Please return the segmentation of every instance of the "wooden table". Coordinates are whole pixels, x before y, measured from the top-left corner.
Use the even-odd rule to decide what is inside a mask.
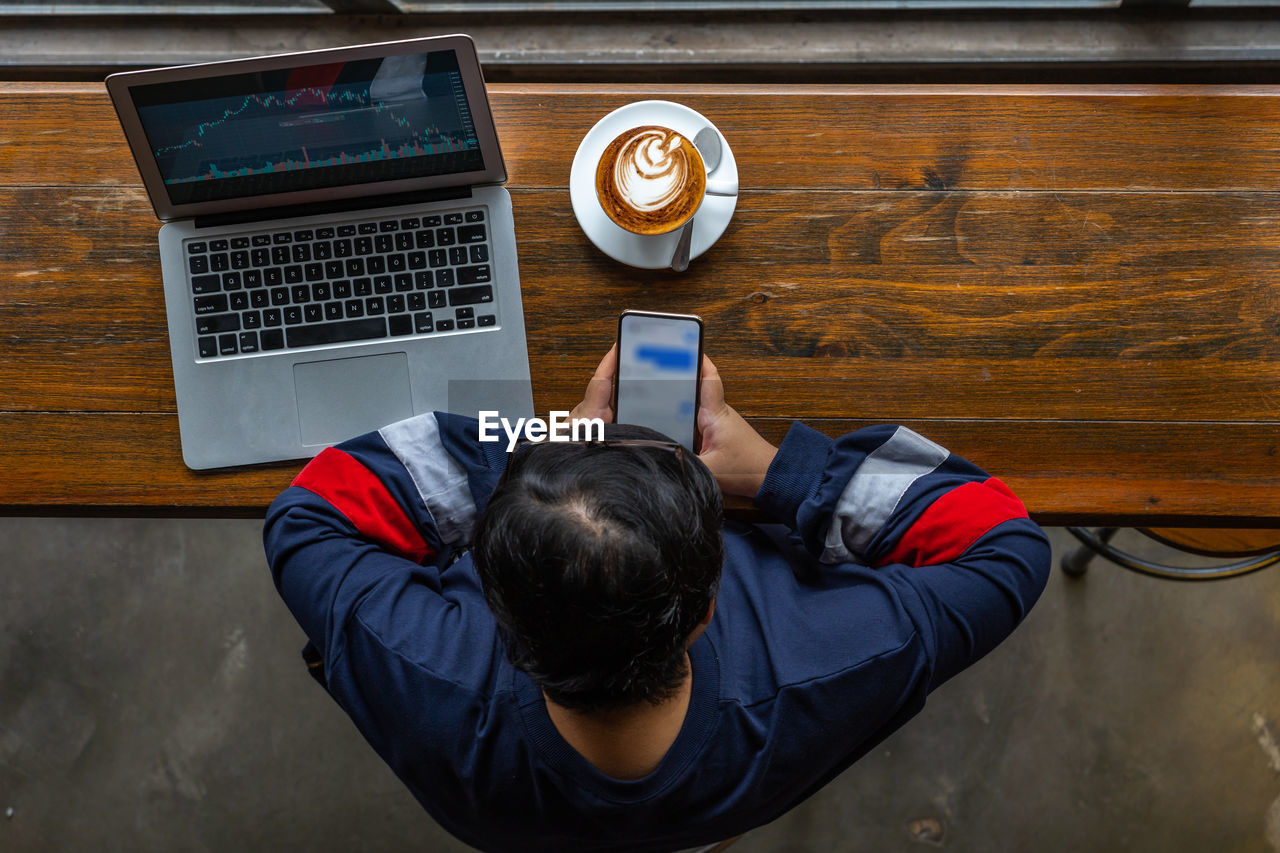
[[[700,313],[732,404],[775,441],[796,417],[833,435],[875,422],[903,422],[1004,478],[1044,524],[1280,526],[1280,89],[1191,87],[814,87],[494,85],[490,88],[514,203],[537,410],[571,407],[613,336],[617,311],[630,307]],[[301,464],[193,473],[181,461],[153,216],[102,85],[0,83],[0,512],[258,515]],[[683,275],[632,270],[607,259],[588,242],[573,219],[566,182],[576,144],[597,119],[623,103],[652,97],[684,102],[720,125],[737,158],[743,190],[734,221],[721,241]]]

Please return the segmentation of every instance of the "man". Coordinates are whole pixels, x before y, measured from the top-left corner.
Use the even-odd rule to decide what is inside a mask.
[[[920,710],[929,691],[988,652],[1013,630],[1043,590],[1049,567],[1048,542],[1004,484],[908,429],[873,426],[834,441],[798,423],[775,449],[726,404],[717,369],[705,359],[699,414],[700,455],[687,454],[639,428],[614,427],[604,443],[524,445],[508,458],[504,443],[480,443],[476,421],[442,414],[416,417],[322,452],[269,510],[264,539],[277,588],[307,634],[313,672],[428,811],[455,836],[485,851],[676,850],[725,839],[776,818],[824,785]],[[750,496],[782,526],[721,525],[720,492]],[[609,352],[573,415],[613,420],[608,401],[616,354]]]

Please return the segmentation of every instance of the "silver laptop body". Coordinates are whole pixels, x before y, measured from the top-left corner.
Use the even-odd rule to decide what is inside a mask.
[[[111,75],[106,83],[162,228],[159,240],[183,457],[189,468],[202,469],[308,457],[339,441],[425,411],[440,410],[472,415],[492,409],[513,420],[533,413],[513,222],[504,166],[473,43],[456,35]]]

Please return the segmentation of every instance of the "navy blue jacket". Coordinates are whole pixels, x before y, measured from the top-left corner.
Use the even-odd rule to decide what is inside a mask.
[[[725,567],[713,620],[691,649],[692,695],[684,727],[657,770],[639,781],[606,777],[568,745],[552,725],[537,685],[507,663],[468,553],[472,527],[505,466],[504,443],[479,443],[476,420],[439,414],[412,418],[323,451],[272,504],[265,527],[266,550],[279,592],[307,635],[325,687],[430,814],[456,837],[485,851],[676,850],[727,838],[774,819],[810,795],[917,713],[931,690],[988,652],[1013,631],[1047,583],[1050,550],[1043,534],[1004,484],[910,430],[892,426],[867,428],[834,441],[800,424],[792,425],[756,501],[785,524],[768,527],[725,524]]]

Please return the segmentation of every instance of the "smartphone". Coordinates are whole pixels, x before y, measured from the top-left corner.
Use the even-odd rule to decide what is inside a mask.
[[[636,311],[627,310],[620,315],[617,340],[618,356],[614,400],[615,422],[645,426],[657,430],[694,452],[702,351],[703,323],[699,316]]]

